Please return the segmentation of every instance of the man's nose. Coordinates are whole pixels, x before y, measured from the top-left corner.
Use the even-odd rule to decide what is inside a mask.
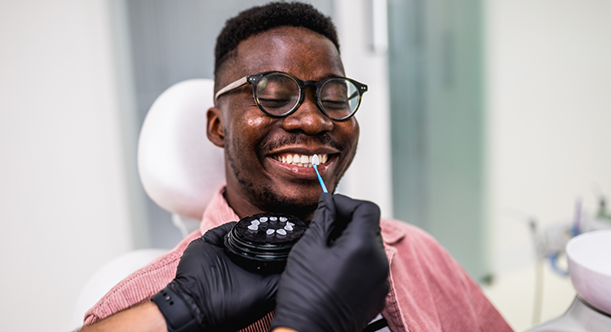
[[[291,132],[300,131],[308,135],[317,135],[322,133],[331,131],[334,125],[332,120],[328,117],[318,108],[316,98],[313,93],[306,93],[304,100],[295,112],[285,118],[282,125],[285,130]]]

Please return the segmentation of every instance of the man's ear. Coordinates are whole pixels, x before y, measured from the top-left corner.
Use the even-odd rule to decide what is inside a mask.
[[[223,138],[225,138],[223,125],[222,120],[222,114],[220,109],[216,107],[211,107],[207,112],[207,136],[210,141],[215,145],[219,147],[224,148],[225,143]]]

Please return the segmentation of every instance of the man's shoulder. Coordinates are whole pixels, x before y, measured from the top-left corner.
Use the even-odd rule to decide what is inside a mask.
[[[406,240],[427,243],[430,245],[439,246],[439,243],[428,233],[422,229],[416,226],[400,220],[383,218],[380,221],[381,233],[384,240],[385,244],[390,245],[398,244]]]
[[[421,264],[425,262],[430,265],[444,266],[453,268],[458,264],[448,251],[431,235],[424,230],[414,225],[401,221],[393,219],[381,219],[381,232],[385,247],[391,252],[395,260],[408,261],[415,263]]]

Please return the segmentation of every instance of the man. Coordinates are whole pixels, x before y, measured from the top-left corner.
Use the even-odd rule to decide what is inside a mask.
[[[86,314],[84,331],[230,331],[242,328],[246,331],[276,331],[361,331],[374,316],[381,312],[391,331],[511,331],[507,324],[461,267],[426,233],[405,223],[379,219],[379,210],[372,203],[352,200],[340,195],[322,194],[310,158],[316,154],[322,161],[318,168],[330,192],[334,190],[356,153],[359,129],[354,113],[366,88],[364,84],[345,78],[335,29],[330,20],[308,5],[296,3],[274,3],[244,11],[228,22],[218,38],[215,53],[215,106],[207,112],[207,135],[214,144],[225,149],[226,186],[219,191],[206,210],[200,229],[185,239],[171,252],[135,273],[116,286]],[[228,260],[224,253],[222,239],[232,225],[225,223],[262,212],[285,212],[311,223],[305,235],[292,250],[285,271],[280,275],[261,275],[245,271]],[[334,242],[329,241],[334,228],[341,224],[347,224]]]

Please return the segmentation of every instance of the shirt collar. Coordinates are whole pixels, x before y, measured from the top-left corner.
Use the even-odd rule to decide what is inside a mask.
[[[200,226],[200,230],[203,235],[208,230],[216,227],[228,222],[235,221],[239,221],[240,219],[234,211],[228,204],[224,197],[224,194],[226,187],[224,183],[223,185],[219,187],[205,210]],[[399,227],[391,223],[384,223],[384,226],[381,231],[383,240],[385,244],[390,245],[395,244],[403,238],[405,234],[405,230],[403,227]]]
[[[232,221],[239,221],[240,219],[230,206],[227,203],[224,197],[225,187],[223,183],[216,192],[205,210],[200,227],[201,234],[203,234],[210,229]]]

